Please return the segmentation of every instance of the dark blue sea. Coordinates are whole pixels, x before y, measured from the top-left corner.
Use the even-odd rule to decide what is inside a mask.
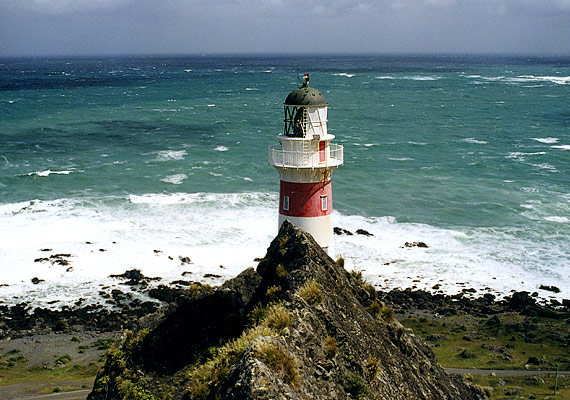
[[[349,269],[362,270],[364,277],[379,288],[412,287],[454,293],[470,288],[503,296],[514,290],[537,291],[542,298],[570,296],[570,58],[475,56],[222,56],[0,59],[0,304],[24,301],[56,307],[83,298],[95,303],[100,285],[119,285],[107,276],[135,268],[150,276],[162,276],[163,283],[182,278],[217,284],[256,264],[254,258],[263,256],[277,229],[279,177],[267,162],[267,151],[283,128],[283,101],[298,85],[298,74],[310,73],[311,85],[323,93],[329,105],[328,129],[344,147],[345,165],[333,172],[334,224],[354,232],[361,227],[375,236],[335,236],[336,256],[343,256]],[[67,265],[37,259],[64,253]],[[540,285],[556,285],[561,291],[558,295],[539,289]],[[424,241],[429,248],[404,247],[405,242]],[[179,257],[190,257],[192,264],[184,264]],[[34,286],[33,276],[45,281]]]

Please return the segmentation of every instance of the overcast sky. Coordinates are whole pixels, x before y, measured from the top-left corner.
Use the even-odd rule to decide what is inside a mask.
[[[547,54],[570,55],[570,0],[263,0],[0,0],[0,56],[47,55],[183,54],[226,53],[467,53]]]

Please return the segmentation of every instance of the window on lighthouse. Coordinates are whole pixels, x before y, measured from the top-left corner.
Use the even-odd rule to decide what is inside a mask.
[[[295,137],[304,137],[305,135],[306,123],[306,111],[305,107],[299,107],[296,112],[296,114],[294,118],[293,135]]]
[[[288,211],[289,209],[289,196],[284,196],[283,199],[283,210]]]
[[[321,196],[321,209],[322,211],[326,211],[328,208],[328,203],[327,196]]]

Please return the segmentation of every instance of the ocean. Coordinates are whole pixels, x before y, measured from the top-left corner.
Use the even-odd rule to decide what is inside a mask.
[[[414,288],[453,294],[472,287],[478,295],[489,292],[501,297],[520,290],[536,292],[545,300],[570,298],[570,57],[430,56],[232,55],[218,56],[51,58],[0,59],[0,304],[28,303],[32,306],[58,308],[84,298],[84,304],[101,302],[98,291],[107,286],[130,290],[108,276],[139,268],[146,276],[160,276],[164,284],[182,278],[216,285],[255,265],[255,257],[263,257],[277,230],[279,177],[267,161],[267,147],[278,143],[276,136],[283,130],[283,101],[298,85],[298,74],[310,73],[311,85],[323,93],[329,105],[328,129],[344,147],[344,165],[333,172],[333,224],[353,232],[360,228],[374,235],[335,236],[335,257],[343,256],[347,269],[357,270],[379,289]],[[425,241],[429,248],[405,247],[405,242]],[[559,293],[542,290],[541,285],[559,287]]]

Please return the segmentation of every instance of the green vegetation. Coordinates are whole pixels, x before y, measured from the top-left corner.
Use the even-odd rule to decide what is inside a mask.
[[[322,294],[320,284],[314,280],[311,280],[306,282],[297,292],[297,295],[304,299],[308,304],[313,305],[317,304],[322,302]]]
[[[365,364],[365,368],[368,372],[370,376],[371,379],[374,379],[377,375],[380,370],[382,365],[379,359],[378,358],[373,356],[368,359]]]
[[[55,361],[55,365],[58,366],[63,366],[68,364],[71,360],[72,359],[70,355],[66,354],[57,358]]]
[[[482,387],[492,400],[515,399],[558,400],[570,399],[570,378],[559,376],[556,394],[554,394],[555,380],[555,376],[527,376],[523,377],[507,376],[502,377],[494,376],[472,376],[470,375],[465,378]]]
[[[88,365],[80,365],[64,366],[59,368],[47,367],[28,367],[27,362],[22,362],[16,364],[11,367],[0,365],[0,385],[6,385],[33,382],[49,382],[53,385],[60,386],[63,391],[76,390],[82,387],[77,387],[67,388],[56,382],[74,381],[81,385],[86,385],[90,387],[97,372],[101,365],[97,363],[92,363]]]
[[[96,341],[93,345],[93,347],[97,348],[99,350],[106,350],[110,348],[116,341],[115,339],[110,338],[108,339],[100,339]]]
[[[275,301],[277,298],[277,296],[282,290],[281,286],[272,286],[267,289],[266,296],[269,301]]]
[[[411,329],[430,344],[440,364],[444,367],[523,370],[529,369],[556,370],[557,364],[560,370],[570,370],[570,350],[560,334],[568,331],[568,325],[565,320],[522,316],[517,313],[504,313],[490,317],[484,316],[462,315],[440,316],[436,318],[418,317],[400,318],[400,322],[406,327]],[[560,400],[570,398],[570,378],[558,376],[557,394],[554,395],[554,376],[511,376],[469,375],[465,378],[484,388],[492,400],[507,399],[543,399]]]
[[[441,364],[448,367],[469,368],[473,367],[493,369],[556,369],[556,364],[562,369],[570,369],[570,350],[563,340],[559,340],[559,333],[569,330],[565,321],[524,317],[516,314],[510,314],[489,318],[466,315],[456,315],[438,319],[416,318],[401,319],[402,324],[432,344],[432,349]],[[498,319],[500,324],[496,325]]]
[[[283,278],[287,276],[288,274],[288,272],[282,264],[278,264],[275,271],[276,275],[280,278]]]
[[[348,373],[344,375],[342,384],[345,391],[351,395],[354,398],[358,399],[362,395],[367,394],[368,390],[362,379],[359,375],[352,373]]]

